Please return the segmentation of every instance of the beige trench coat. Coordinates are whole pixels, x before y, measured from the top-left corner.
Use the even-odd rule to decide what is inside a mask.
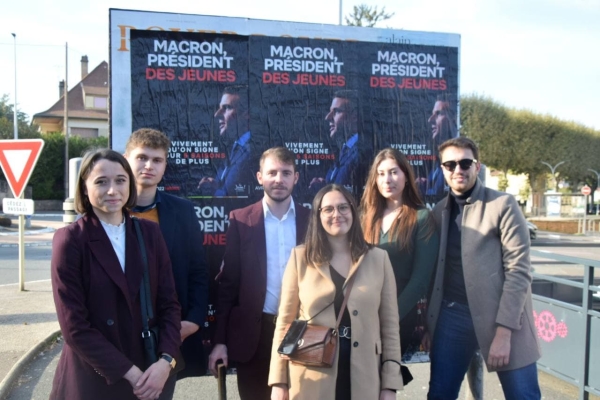
[[[351,268],[348,277],[357,275],[347,305],[351,320],[352,334],[351,368],[352,400],[377,400],[382,388],[401,390],[403,386],[399,365],[393,362],[380,363],[385,360],[401,360],[399,329],[399,322],[394,275],[386,251],[373,247]],[[329,265],[309,266],[304,263],[304,246],[297,246],[292,252],[283,279],[280,304],[272,351],[269,379],[269,385],[288,384],[290,399],[325,400],[334,400],[337,374],[337,358],[332,368],[306,367],[292,364],[280,358],[277,350],[283,338],[286,325],[297,318],[307,320],[333,301],[335,296],[335,287],[330,275]],[[334,328],[336,322],[335,307],[331,306],[309,322]]]
[[[525,219],[514,197],[511,195],[486,188],[478,181],[476,187],[464,208],[462,220],[461,240],[463,268],[467,297],[478,342],[485,360],[487,360],[491,344],[498,324],[512,329],[509,364],[499,370],[511,370],[523,367],[537,361],[540,357],[540,353],[532,308],[531,285],[532,279],[529,253],[530,245],[529,233]],[[440,247],[437,266],[428,313],[428,328],[434,335],[437,320],[444,294],[445,261],[450,211],[447,198],[437,204],[433,212],[440,234]]]

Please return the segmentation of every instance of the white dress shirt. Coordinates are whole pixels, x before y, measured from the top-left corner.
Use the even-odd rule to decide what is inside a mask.
[[[283,276],[292,248],[296,246],[296,231],[295,208],[293,199],[287,211],[280,220],[272,214],[264,198],[263,199],[263,206],[265,231],[267,262],[267,290],[263,312],[270,314],[277,315],[278,311],[282,280]]]
[[[125,273],[125,224],[124,220],[120,225],[117,226],[100,221],[111,243],[116,254],[122,269]]]

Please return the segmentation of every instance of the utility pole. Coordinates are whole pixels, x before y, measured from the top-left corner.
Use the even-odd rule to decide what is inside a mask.
[[[65,45],[65,74],[64,97],[64,119],[63,126],[65,138],[65,149],[64,162],[65,166],[64,179],[64,183],[65,199],[69,197],[69,158],[68,154],[69,140],[68,117],[68,41]]]
[[[14,58],[15,76],[14,80],[15,80],[14,106],[13,114],[14,130],[14,139],[17,140],[18,138],[18,124],[17,101],[17,62],[16,33],[10,33],[13,37],[14,41]]]

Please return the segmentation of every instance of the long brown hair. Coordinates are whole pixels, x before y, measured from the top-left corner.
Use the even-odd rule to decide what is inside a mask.
[[[308,226],[305,243],[306,248],[305,253],[305,262],[309,265],[321,265],[330,262],[333,255],[326,233],[321,222],[319,209],[324,196],[331,191],[340,191],[350,205],[353,219],[352,224],[347,234],[350,244],[352,261],[356,262],[361,256],[367,252],[370,246],[364,239],[358,216],[357,205],[352,195],[343,186],[335,184],[329,184],[318,191],[312,203],[312,209]]]
[[[412,251],[414,231],[417,227],[417,211],[426,207],[415,184],[415,177],[412,167],[404,154],[397,149],[387,148],[380,151],[375,158],[369,172],[364,193],[361,200],[361,222],[365,239],[370,244],[379,244],[383,216],[386,205],[386,200],[380,193],[377,186],[378,168],[381,162],[387,159],[394,160],[405,176],[405,185],[402,195],[402,203],[401,210],[390,228],[389,234],[390,241],[396,241],[400,250]],[[434,231],[434,225],[432,220],[428,217],[426,237],[430,237]]]

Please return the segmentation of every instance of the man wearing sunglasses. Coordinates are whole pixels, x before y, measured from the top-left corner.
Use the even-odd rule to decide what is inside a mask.
[[[541,399],[536,364],[540,356],[533,316],[531,294],[531,267],[529,253],[530,242],[526,221],[513,196],[484,187],[477,177],[480,168],[478,148],[472,140],[461,137],[445,141],[439,148],[442,170],[450,191],[449,195],[437,204],[433,211],[440,233],[440,249],[428,315],[429,332],[432,336],[430,385],[428,399],[456,399],[464,376],[476,351],[480,349],[489,371],[497,371],[506,399]]]

